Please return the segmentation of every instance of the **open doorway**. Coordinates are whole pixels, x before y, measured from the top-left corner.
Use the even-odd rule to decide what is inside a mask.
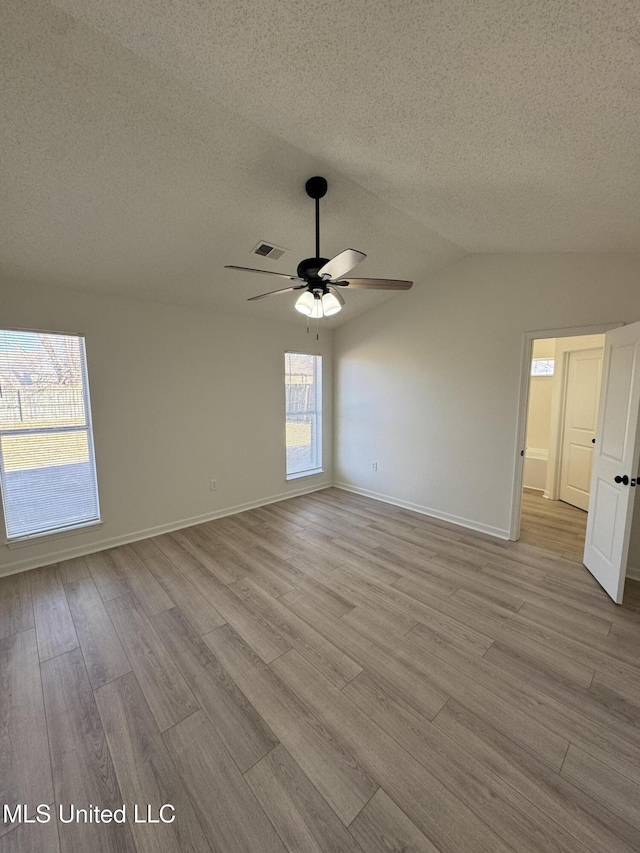
[[[520,541],[543,548],[567,559],[582,562],[590,494],[593,452],[595,443],[605,334],[533,339],[530,367],[523,470],[520,529]]]
[[[517,435],[517,461],[514,468],[513,495],[509,539],[516,542],[520,537],[528,413],[530,399],[533,345],[536,339],[565,339],[569,336],[578,338],[578,351],[592,349],[601,342],[588,340],[586,336],[604,335],[604,356],[601,369],[602,386],[598,394],[596,434],[591,435],[592,453],[588,453],[584,413],[590,408],[581,397],[576,405],[578,420],[566,422],[567,405],[562,408],[564,420],[551,418],[545,487],[541,498],[571,504],[560,493],[561,484],[573,488],[571,500],[577,503],[576,496],[588,484],[590,492],[586,505],[588,513],[582,563],[615,603],[622,603],[626,585],[637,586],[636,579],[640,579],[640,501],[636,502],[635,497],[640,480],[640,321],[626,325],[618,323],[594,327],[525,333],[523,339],[523,353]],[[571,365],[579,360],[571,351],[563,352],[564,342],[555,340],[553,374],[560,390],[565,388]],[[561,480],[562,466],[561,440],[584,459],[591,456],[592,475],[575,476],[576,466],[573,459],[565,453],[565,465],[569,463],[568,483]],[[550,547],[548,540],[541,548],[569,556],[572,552]],[[583,436],[580,442],[571,431],[576,424]]]

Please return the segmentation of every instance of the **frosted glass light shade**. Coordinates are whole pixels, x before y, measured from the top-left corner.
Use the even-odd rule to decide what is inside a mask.
[[[316,301],[314,296],[310,291],[305,291],[294,304],[297,311],[308,316],[312,316]]]
[[[321,298],[314,298],[311,312],[309,316],[313,319],[321,318],[324,316],[323,307],[323,302]]]
[[[295,308],[301,313],[313,319],[320,318],[324,316],[330,316],[340,311],[342,306],[339,301],[333,294],[329,293],[324,294],[321,298],[308,290],[299,297],[295,304]]]
[[[331,293],[326,293],[322,298],[322,309],[325,316],[330,316],[339,312],[342,307],[336,296]]]

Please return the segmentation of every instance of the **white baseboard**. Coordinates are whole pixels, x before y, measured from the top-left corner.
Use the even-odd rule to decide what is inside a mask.
[[[0,577],[7,576],[78,557],[159,535],[264,506],[290,498],[329,488],[333,483],[324,483],[289,491],[202,515],[164,524],[116,537],[109,538],[92,543],[60,550],[36,557],[25,558],[0,567]]]
[[[396,506],[411,510],[417,513],[435,518],[469,529],[487,534],[505,540],[509,540],[509,531],[469,519],[446,513],[386,495],[365,489],[355,487],[346,483],[334,482],[333,486],[340,489]]]
[[[219,510],[214,512],[188,518],[129,533],[122,536],[107,538],[87,544],[64,548],[44,555],[17,560],[0,568],[0,577],[7,576],[78,557],[203,523],[301,495],[308,494],[334,486],[339,489],[400,507],[468,529],[484,533],[500,539],[508,540],[508,530],[495,527],[399,499],[395,497],[356,487],[346,483],[334,482],[314,485],[265,497],[257,500]],[[636,578],[640,581],[640,569]],[[635,576],[628,570],[629,577]]]

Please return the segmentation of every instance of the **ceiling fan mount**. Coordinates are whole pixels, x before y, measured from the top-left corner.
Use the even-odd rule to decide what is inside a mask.
[[[347,249],[330,259],[320,256],[320,199],[326,195],[328,184],[323,176],[313,176],[306,181],[305,188],[307,195],[315,201],[315,257],[303,259],[297,266],[296,276],[265,270],[260,270],[230,265],[224,268],[276,276],[297,284],[252,297],[247,301],[252,301],[280,293],[286,293],[300,290],[305,291],[298,299],[295,305],[296,309],[305,315],[317,318],[337,313],[345,303],[339,289],[347,287],[366,289],[395,290],[409,290],[412,286],[412,281],[345,277],[354,266],[366,258],[365,254],[353,249]]]
[[[315,176],[307,180],[305,187],[308,196],[313,199],[318,200],[324,197],[326,194],[328,186],[327,180],[323,177],[319,176]]]

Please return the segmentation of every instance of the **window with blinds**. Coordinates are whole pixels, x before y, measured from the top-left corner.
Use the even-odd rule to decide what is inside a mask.
[[[15,330],[0,330],[0,482],[7,538],[10,541],[59,532],[99,522],[100,517],[88,388],[84,339],[80,336]]]
[[[531,368],[531,376],[554,376],[554,366],[555,358],[533,358]]]
[[[286,475],[288,480],[322,472],[322,357],[308,354],[285,353],[286,428]]]

